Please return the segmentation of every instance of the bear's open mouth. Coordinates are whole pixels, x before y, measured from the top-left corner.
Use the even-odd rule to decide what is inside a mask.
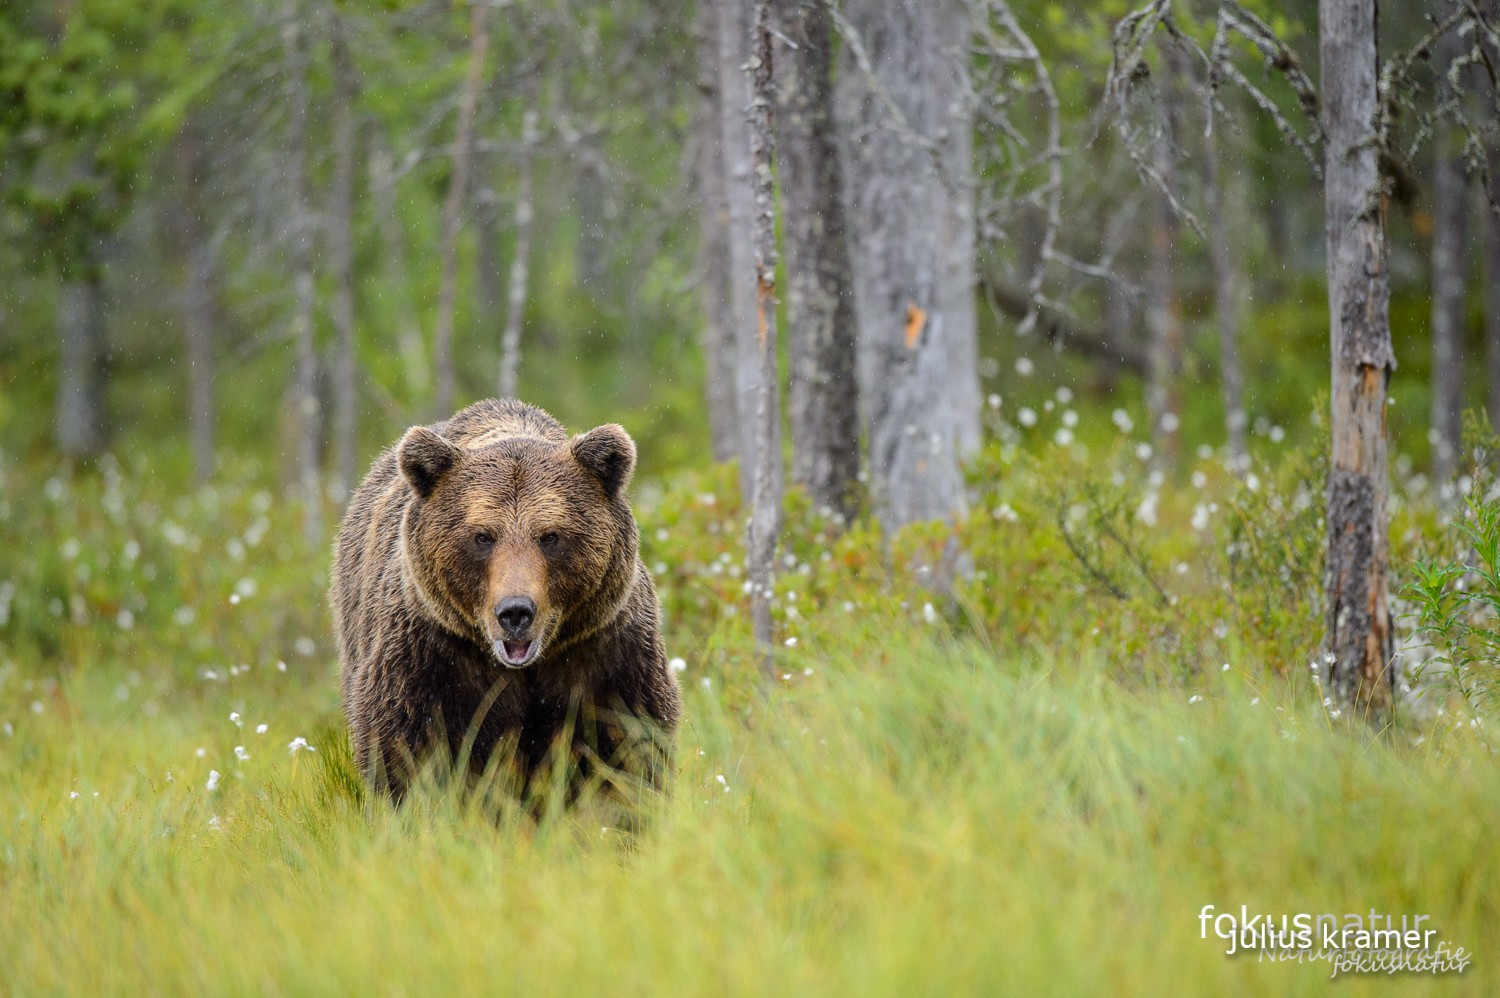
[[[524,667],[534,659],[540,647],[540,639],[533,639],[529,641],[516,641],[502,640],[494,642],[493,649],[497,656],[507,667],[514,668]]]

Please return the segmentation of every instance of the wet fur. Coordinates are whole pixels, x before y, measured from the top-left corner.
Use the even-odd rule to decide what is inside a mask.
[[[634,444],[620,427],[606,426],[571,439],[553,418],[532,406],[509,400],[479,402],[441,423],[414,430],[380,456],[351,502],[338,536],[331,594],[341,663],[343,699],[357,761],[368,780],[401,796],[414,764],[438,746],[459,759],[466,735],[473,738],[468,767],[480,774],[497,750],[510,753],[522,784],[537,771],[560,736],[571,730],[571,757],[580,763],[579,779],[606,772],[598,762],[630,771],[660,788],[665,778],[669,743],[680,715],[680,690],[665,661],[655,589],[638,553],[638,530],[624,494],[634,462]],[[507,669],[493,652],[493,601],[516,588],[533,591],[548,635],[537,658],[523,669]],[[494,535],[493,550],[476,548],[477,529]],[[543,550],[535,539],[550,531],[562,538]]]

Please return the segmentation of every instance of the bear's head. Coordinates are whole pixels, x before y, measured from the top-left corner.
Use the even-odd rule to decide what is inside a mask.
[[[506,668],[524,668],[545,654],[588,636],[612,618],[628,594],[636,569],[638,532],[624,493],[635,465],[636,446],[622,427],[610,423],[568,440],[526,436],[505,437],[480,448],[458,446],[424,426],[410,429],[398,446],[398,467],[413,495],[402,525],[402,544],[408,572],[429,612],[451,630],[482,642]]]

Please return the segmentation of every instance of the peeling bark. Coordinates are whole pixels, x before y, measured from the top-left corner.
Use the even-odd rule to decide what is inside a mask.
[[[790,364],[789,413],[793,446],[792,478],[806,487],[814,501],[851,518],[855,512],[855,488],[859,465],[858,395],[853,291],[842,203],[842,177],[832,118],[832,25],[826,7],[797,0],[775,0],[777,31],[791,43],[777,42],[774,68],[777,159],[785,214],[782,222],[786,249]]]
[[[1320,38],[1325,135],[1325,211],[1332,367],[1331,428],[1323,680],[1332,697],[1375,718],[1389,705],[1393,644],[1388,593],[1387,452],[1384,417],[1387,385],[1397,363],[1391,346],[1383,197],[1377,152],[1367,139],[1377,106],[1378,55],[1375,5],[1367,0],[1320,0]]]

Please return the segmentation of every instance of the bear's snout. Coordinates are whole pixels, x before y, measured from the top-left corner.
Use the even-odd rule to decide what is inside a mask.
[[[536,616],[536,602],[530,598],[523,596],[510,596],[501,600],[496,607],[496,617],[504,632],[510,637],[518,640],[523,638]]]

